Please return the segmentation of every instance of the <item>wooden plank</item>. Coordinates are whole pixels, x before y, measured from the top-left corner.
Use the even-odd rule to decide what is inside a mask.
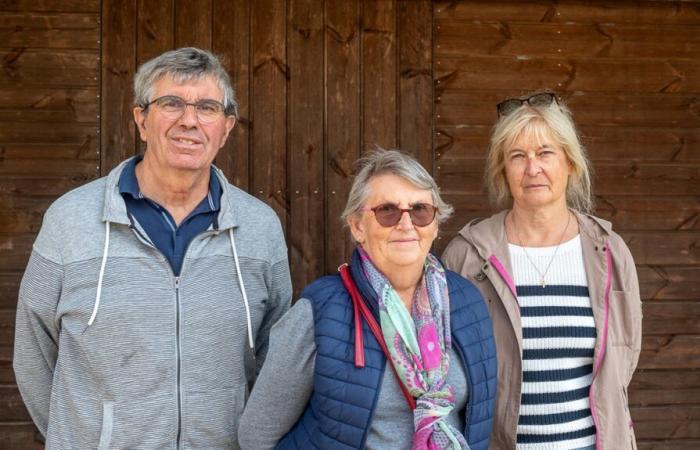
[[[435,58],[441,62],[435,74],[439,93],[442,88],[461,89],[499,89],[503,86],[521,86],[529,90],[542,87],[573,91],[643,93],[670,92],[692,93],[700,91],[700,65],[697,60],[676,60],[654,59],[622,60],[614,59],[567,57],[505,57],[493,56],[487,57],[475,56],[467,58],[452,58],[442,55],[437,52]]]
[[[288,159],[287,150],[287,105],[286,100],[289,71],[286,59],[286,2],[282,0],[264,0],[251,3],[252,25],[253,92],[252,121],[254,125],[252,130],[253,146],[256,152],[252,184],[253,194],[270,205],[277,213],[286,231],[288,223],[289,205],[286,168]]]
[[[324,141],[322,124],[324,120],[324,73],[318,68],[323,66],[324,36],[324,0],[293,0],[290,4],[287,35],[290,78],[289,83],[289,152],[290,220],[288,242],[293,285],[296,291],[295,297],[305,285],[324,274],[324,188],[323,177]]]
[[[634,230],[700,230],[700,197],[694,196],[650,197],[604,195],[596,195],[595,200],[595,214],[612,222],[615,229]]]
[[[24,271],[26,267],[34,240],[36,236],[35,233],[14,233],[8,234],[4,233],[0,233],[0,272]]]
[[[635,433],[638,440],[657,439],[696,439],[700,438],[700,406],[660,406],[658,407],[632,407],[630,410],[634,423]],[[661,445],[659,448],[668,448]]]
[[[700,267],[696,266],[648,266],[638,265],[637,270],[639,278],[641,295],[643,299],[656,300],[676,300],[695,299],[700,298]]]
[[[14,386],[0,386],[0,422],[24,422],[32,420],[28,412],[27,412],[18,389]]]
[[[700,298],[693,301],[665,301],[661,302],[647,301],[643,302],[643,331],[645,336],[662,335],[673,333],[678,334],[693,334],[700,335],[700,304]]]
[[[136,134],[133,120],[132,83],[136,68],[137,4],[136,0],[103,0],[102,5],[102,34],[103,38],[102,47],[101,86],[102,99],[101,106],[101,174],[105,175],[121,161],[134,154],[136,147]]]
[[[440,20],[446,19],[457,20],[520,22],[591,23],[612,23],[697,25],[700,20],[700,11],[694,3],[688,2],[621,2],[612,0],[591,2],[560,2],[532,1],[524,2],[516,0],[492,2],[487,0],[473,0],[469,1],[445,1],[435,2],[435,19]]]
[[[3,13],[0,17],[0,45],[4,48],[27,47],[36,47],[62,49],[98,49],[100,36],[99,18],[98,14],[44,13],[23,13],[19,14]]]
[[[38,126],[34,123],[18,122],[5,122],[0,129],[0,143],[7,144],[14,146],[18,143],[34,145],[47,143],[52,141],[61,144],[83,144],[88,140],[97,138],[97,130],[95,124],[87,124],[65,123],[59,127],[43,126]]]
[[[619,24],[606,22],[592,23],[553,23],[497,21],[473,21],[447,19],[436,21],[436,38],[439,54],[457,57],[485,56],[489,55],[543,57],[560,54],[581,57],[594,57],[624,59],[641,58],[657,58],[661,55],[670,59],[697,58],[700,54],[700,20],[695,25],[661,24],[648,25],[630,24]]]
[[[71,143],[11,143],[0,143],[0,158],[35,159],[49,159],[53,158],[62,159],[99,159],[98,144],[97,140],[96,136],[86,136],[83,142],[71,144]]]
[[[92,123],[96,125],[99,120],[99,102],[96,82],[92,87],[72,89],[54,89],[48,88],[38,89],[8,88],[0,89],[0,113],[3,117],[2,122],[13,121],[30,121],[35,123],[47,121]]]
[[[676,440],[672,441],[666,440],[641,440],[637,439],[637,446],[638,450],[697,450],[700,446],[700,440]]]
[[[397,132],[397,32],[396,28],[397,6],[394,0],[379,1],[375,0],[363,0],[362,12],[362,123],[363,152],[378,146],[387,149],[396,148],[398,143]]]
[[[642,350],[638,366],[638,369],[696,369],[700,368],[700,336],[694,335],[671,335],[662,336],[658,335],[652,336],[643,336]]]
[[[100,3],[95,1],[75,0],[0,0],[0,11],[13,11],[25,13],[34,11],[39,12],[72,12],[95,13],[100,13]]]
[[[355,246],[343,228],[339,218],[345,206],[352,179],[354,164],[360,153],[361,140],[360,119],[361,112],[360,97],[361,72],[360,49],[360,34],[358,28],[360,21],[360,0],[349,0],[341,2],[327,2],[326,7],[326,33],[325,37],[326,81],[326,122],[325,126],[326,146],[326,211],[325,226],[326,238],[325,273],[334,273],[340,264],[347,262]]]
[[[700,179],[700,165],[694,164],[669,164],[643,163],[631,160],[619,162],[602,162],[595,165],[593,182],[596,195],[658,195],[662,196],[681,195],[696,195],[698,183]],[[451,159],[443,158],[436,168],[436,179],[445,193],[482,194],[482,181],[484,162],[465,159]]]
[[[634,257],[636,264],[645,265],[700,265],[700,234],[696,231],[650,232],[640,231],[631,232],[624,231],[619,233],[624,238]]]
[[[5,309],[13,309],[16,307],[20,283],[23,272],[0,272],[0,310]],[[0,378],[0,384],[4,383]]]
[[[25,195],[48,196],[57,197],[68,191],[84,184],[91,179],[87,176],[74,176],[67,178],[58,178],[54,177],[48,178],[29,177],[25,178],[5,177],[0,177],[0,195]]]
[[[213,6],[214,13],[213,30],[213,50],[222,57],[222,62],[230,75],[235,92],[239,107],[239,119],[237,124],[230,134],[227,143],[219,152],[216,159],[217,166],[221,168],[231,182],[245,190],[250,190],[250,173],[251,169],[250,158],[251,149],[250,142],[251,138],[250,91],[251,84],[250,55],[251,34],[250,29],[250,0],[244,0],[233,2],[225,0],[215,0]]]
[[[399,144],[402,150],[413,154],[424,167],[432,174],[433,166],[432,118],[433,114],[432,25],[432,3],[427,0],[410,2],[398,2],[398,32],[399,100]]]
[[[139,1],[137,6],[138,12],[136,35],[137,46],[136,51],[137,63],[141,64],[149,60],[174,47],[175,23],[174,24],[175,8],[173,0],[166,0],[164,1]]]
[[[175,47],[196,47],[204,49],[211,49],[212,45],[212,0],[175,0]]]
[[[42,219],[44,213],[50,204],[54,201],[54,197],[48,197],[40,196],[0,195],[0,232],[5,233],[27,233],[38,232]]]
[[[700,131],[696,129],[679,129],[644,127],[627,128],[618,126],[609,127],[581,126],[579,131],[583,143],[588,150],[589,156],[594,162],[610,160],[614,161],[635,158],[647,161],[686,162],[700,162]],[[438,159],[447,156],[457,158],[485,158],[492,124],[486,125],[475,125],[468,123],[453,126],[443,125],[439,117],[436,130],[436,155]]]
[[[628,389],[629,395],[629,402],[631,406],[647,406],[700,404],[700,372],[693,370],[637,370]]]
[[[90,178],[95,177],[99,174],[99,168],[96,160],[71,160],[49,159],[44,160],[34,159],[0,159],[0,175],[10,177],[34,177],[61,178],[75,176],[81,176]]]
[[[700,99],[695,93],[681,94],[669,93],[623,94],[591,93],[578,91],[558,93],[573,112],[574,119],[578,127],[643,127],[684,129],[697,129],[700,125]],[[476,125],[491,125],[497,120],[496,105],[504,99],[521,95],[523,91],[474,91],[444,90],[436,104],[436,113],[439,118],[439,126]]]
[[[88,50],[42,49],[19,47],[9,50],[0,48],[0,59],[3,69],[0,73],[0,88],[16,88],[20,87],[29,88],[36,87],[44,89],[48,87],[54,87],[58,88],[96,86],[99,67],[98,55],[93,51]]]
[[[0,423],[0,442],[4,449],[21,450],[44,450],[42,436],[31,421],[18,423],[14,422],[10,423]]]

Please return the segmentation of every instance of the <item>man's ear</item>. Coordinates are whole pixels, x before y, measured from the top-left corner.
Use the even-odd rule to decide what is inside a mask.
[[[234,127],[237,122],[235,117],[231,116],[227,116],[226,119],[226,130],[224,136],[222,140],[222,146],[225,144],[231,131]]]
[[[138,106],[133,108],[133,112],[134,120],[137,126],[141,140],[146,142],[146,134],[145,136],[146,129],[145,122],[147,114],[142,107]]]

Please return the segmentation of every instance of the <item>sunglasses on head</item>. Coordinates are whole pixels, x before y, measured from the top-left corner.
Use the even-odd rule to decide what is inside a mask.
[[[371,208],[362,208],[361,211],[372,211],[378,223],[384,227],[392,227],[398,224],[402,217],[403,213],[407,212],[413,224],[418,227],[424,227],[430,225],[435,218],[438,208],[433,205],[426,203],[416,203],[405,209],[401,208],[394,204],[387,203]]]
[[[545,107],[557,102],[556,95],[552,92],[541,92],[526,97],[510,98],[500,102],[497,106],[498,117],[507,116],[525,104],[534,107]]]

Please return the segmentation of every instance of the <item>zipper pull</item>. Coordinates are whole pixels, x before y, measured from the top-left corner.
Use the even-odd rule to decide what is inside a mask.
[[[175,289],[178,290],[180,286],[180,277],[178,276],[179,277],[175,277]]]

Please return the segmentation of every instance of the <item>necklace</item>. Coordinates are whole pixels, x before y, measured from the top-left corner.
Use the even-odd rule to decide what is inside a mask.
[[[524,253],[526,257],[529,262],[540,276],[540,283],[542,288],[546,288],[546,276],[554,260],[563,240],[567,230],[570,222],[571,215],[569,212],[567,215],[567,222],[565,227],[562,233],[558,243],[543,273],[532,259],[523,244],[516,227],[513,218],[510,219],[513,224],[513,230]]]

